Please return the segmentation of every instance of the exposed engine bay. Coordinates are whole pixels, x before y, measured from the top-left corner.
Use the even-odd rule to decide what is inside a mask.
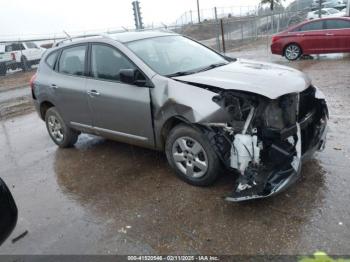
[[[323,148],[325,143],[326,127],[328,116],[328,110],[324,99],[315,87],[311,86],[302,92],[284,95],[276,99],[271,99],[252,93],[227,90],[219,92],[212,100],[226,111],[229,116],[229,123],[214,123],[206,124],[209,130],[208,135],[212,145],[227,168],[238,173],[238,177],[233,192],[225,199],[229,201],[239,201],[267,197],[282,191],[297,179],[299,175],[302,161],[307,155]]]

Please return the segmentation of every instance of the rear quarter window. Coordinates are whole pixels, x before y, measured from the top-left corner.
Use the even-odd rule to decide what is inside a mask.
[[[54,69],[55,63],[57,58],[58,52],[59,51],[55,51],[51,53],[47,56],[46,60],[46,64],[52,69]]]

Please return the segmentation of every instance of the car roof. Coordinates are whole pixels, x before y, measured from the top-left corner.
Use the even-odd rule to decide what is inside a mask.
[[[56,43],[55,47],[68,46],[73,44],[90,42],[94,39],[105,39],[114,40],[122,43],[126,43],[139,40],[157,37],[170,36],[180,35],[169,31],[134,31],[132,32],[123,32],[93,35],[87,36],[79,36],[65,39]]]
[[[108,35],[113,39],[119,42],[125,43],[144,39],[158,37],[164,36],[179,35],[177,34],[172,32],[158,31],[138,31],[134,32],[125,32],[113,34]]]

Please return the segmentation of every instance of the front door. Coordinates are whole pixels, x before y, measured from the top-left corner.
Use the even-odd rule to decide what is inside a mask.
[[[93,125],[95,129],[99,134],[114,139],[144,146],[154,146],[154,140],[152,123],[151,106],[150,96],[148,87],[142,87],[119,82],[119,71],[122,69],[134,69],[137,67],[117,49],[109,45],[101,44],[92,44],[90,53],[91,57],[90,76],[87,80],[87,86],[88,98],[93,118]]]

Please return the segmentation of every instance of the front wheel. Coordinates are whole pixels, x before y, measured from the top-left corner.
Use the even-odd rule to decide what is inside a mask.
[[[78,133],[70,128],[66,125],[58,112],[55,107],[50,107],[47,111],[45,115],[45,120],[47,129],[50,136],[54,143],[56,143],[59,147],[63,148],[72,147],[77,141],[79,133]]]
[[[216,154],[204,134],[197,130],[186,125],[179,125],[172,130],[167,138],[165,148],[167,158],[169,163],[176,173],[178,177],[190,184],[197,186],[207,186],[213,184],[220,174],[221,168],[221,164]]]
[[[290,61],[292,61],[296,60],[302,55],[302,51],[300,47],[296,44],[289,44],[285,49],[285,53],[284,53],[286,58]]]

